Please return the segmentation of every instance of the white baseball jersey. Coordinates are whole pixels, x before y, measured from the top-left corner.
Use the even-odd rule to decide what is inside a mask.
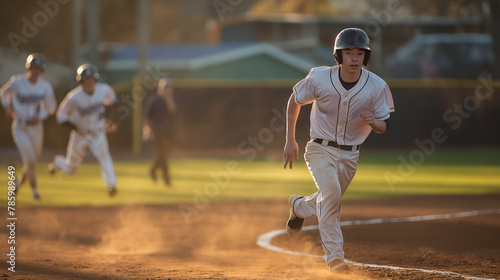
[[[28,79],[26,74],[21,74],[12,77],[0,90],[1,101],[5,109],[9,108],[14,110],[16,114],[16,119],[24,121],[30,120],[37,115],[42,120],[46,119],[49,114],[53,114],[56,109],[56,102],[53,89],[49,82],[41,77],[39,77],[36,83],[32,84]]]
[[[377,120],[385,120],[389,118],[390,112],[394,112],[394,106],[392,96],[388,85],[379,77],[366,69],[362,69],[360,77],[356,85],[348,91],[342,85],[339,77],[340,65],[330,67],[322,67],[312,68],[308,76],[296,84],[293,89],[295,96],[295,102],[300,105],[306,105],[314,101],[310,117],[311,128],[310,133],[311,138],[318,138],[336,142],[341,145],[359,145],[363,143],[373,129],[362,120],[359,114],[365,110],[371,111]],[[314,102],[320,100],[322,102]]]
[[[105,120],[104,116],[105,112],[105,106],[108,106],[112,104],[116,101],[116,95],[112,87],[104,83],[96,83],[95,86],[94,92],[91,94],[86,93],[81,85],[70,91],[60,105],[57,114],[57,122],[62,123],[69,121],[78,127],[78,129],[83,129],[91,131],[104,130],[105,125]]]

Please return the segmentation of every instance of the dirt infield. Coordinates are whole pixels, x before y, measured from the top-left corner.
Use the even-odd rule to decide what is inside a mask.
[[[281,254],[256,246],[256,240],[261,234],[283,228],[288,212],[287,201],[274,202],[212,203],[187,223],[176,205],[160,206],[138,206],[59,208],[42,207],[18,209],[16,232],[16,273],[7,271],[6,256],[8,249],[6,230],[2,230],[0,249],[3,257],[1,279],[370,279],[460,279],[454,277],[420,272],[351,266],[351,274],[343,276],[334,276],[326,271],[326,267],[321,259]],[[344,228],[346,258],[353,261],[365,263],[457,272],[465,275],[484,278],[500,279],[500,215],[481,216],[421,222],[350,226]],[[500,193],[477,196],[454,196],[418,197],[381,200],[344,201],[342,212],[342,221],[452,213],[467,211],[500,208]],[[283,236],[275,237],[273,244],[290,250],[321,255],[317,231],[308,231],[293,239]],[[316,224],[315,219],[307,219],[306,224]]]

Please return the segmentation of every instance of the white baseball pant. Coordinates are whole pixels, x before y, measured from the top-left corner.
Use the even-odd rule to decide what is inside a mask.
[[[73,174],[78,168],[89,149],[94,156],[98,161],[101,167],[101,175],[107,186],[116,186],[117,181],[111,156],[109,152],[108,144],[106,134],[104,131],[100,131],[86,134],[84,135],[73,130],[70,135],[67,151],[66,158],[62,156],[56,156],[53,163],[56,169],[61,170],[68,174]]]
[[[42,121],[40,123],[27,125],[25,121],[17,119],[12,122],[12,133],[14,140],[22,159],[23,163],[22,175],[23,179],[29,179],[34,184],[37,177],[37,171],[36,166],[41,157],[43,144],[43,134],[44,134]]]
[[[344,260],[343,241],[342,231],[340,225],[341,199],[355,175],[359,155],[359,151],[346,151],[333,147],[327,146],[310,141],[306,146],[305,159],[310,172],[318,189],[316,193],[302,199],[297,200],[294,209],[296,214],[301,218],[307,218],[316,215],[319,221],[319,231],[326,258],[327,265],[336,259]]]

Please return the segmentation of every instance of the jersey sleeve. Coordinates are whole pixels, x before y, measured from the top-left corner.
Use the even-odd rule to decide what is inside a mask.
[[[104,105],[109,106],[116,102],[116,94],[113,88],[110,86],[106,84],[106,94],[104,100]]]
[[[315,88],[313,78],[314,73],[314,69],[311,69],[311,70],[307,76],[296,84],[293,88],[293,92],[295,95],[295,103],[299,105],[306,105],[311,103],[316,99]]]
[[[15,90],[15,78],[14,76],[1,88],[0,89],[0,97],[2,106],[6,109],[8,109],[12,108],[12,100]]]
[[[378,90],[373,103],[372,107],[372,111],[374,115],[377,120],[385,120],[389,118],[391,113],[395,111],[394,103],[391,92],[387,84],[384,84],[384,87]]]

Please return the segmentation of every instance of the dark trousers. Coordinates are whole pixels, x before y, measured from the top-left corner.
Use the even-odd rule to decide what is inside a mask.
[[[173,144],[173,137],[172,133],[168,132],[158,132],[154,134],[154,144],[156,155],[153,165],[151,169],[151,173],[154,178],[156,178],[155,174],[157,169],[159,169],[162,171],[163,179],[166,185],[170,185],[170,178],[168,164],[168,159],[172,144]]]

